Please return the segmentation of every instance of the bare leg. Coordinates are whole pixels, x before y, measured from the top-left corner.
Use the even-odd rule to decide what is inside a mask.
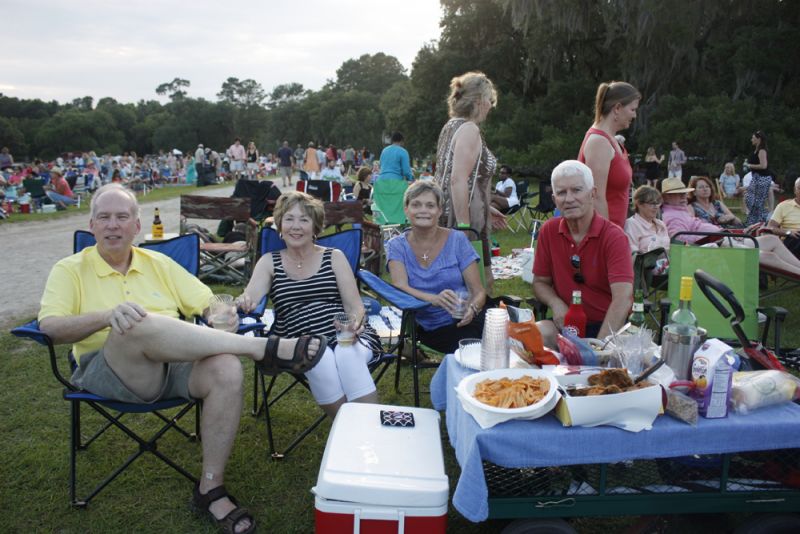
[[[334,419],[339,409],[343,404],[347,402],[346,398],[344,396],[330,404],[320,405],[322,409],[329,418]]]
[[[377,390],[353,400],[352,402],[364,403],[379,404],[379,398]]]
[[[776,235],[764,235],[757,238],[761,249],[771,252],[782,262],[791,266],[796,269],[800,269],[800,262]]]
[[[241,362],[237,357],[229,354],[224,354],[206,358],[195,363],[189,380],[189,390],[192,396],[203,400],[203,407],[201,425],[203,457],[203,465],[199,485],[200,494],[206,494],[214,488],[224,484],[224,472],[237,432],[242,408],[243,390],[243,374]],[[220,499],[210,504],[209,511],[220,520],[236,507],[229,499]],[[236,531],[244,531],[250,526],[249,520],[244,519],[236,524]]]
[[[104,354],[109,365],[132,391],[143,398],[153,398],[158,392],[162,382],[156,378],[163,376],[163,362],[195,362],[215,355],[232,354],[244,356],[256,361],[263,360],[267,339],[244,336],[200,326],[157,314],[150,313],[123,334],[111,332],[106,342]],[[280,341],[277,355],[283,359],[291,359],[296,341],[289,339]],[[310,352],[318,349],[318,343],[315,339],[309,346]]]
[[[797,276],[800,276],[800,268],[784,261],[773,252],[763,251],[760,254],[760,264],[777,269],[789,272]]]

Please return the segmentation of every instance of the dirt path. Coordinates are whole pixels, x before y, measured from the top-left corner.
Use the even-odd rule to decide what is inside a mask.
[[[3,276],[3,289],[0,293],[0,328],[7,329],[34,317],[38,313],[40,299],[50,270],[56,261],[72,253],[73,232],[77,229],[88,229],[88,213],[75,214],[51,220],[26,223],[0,224],[0,272]],[[158,206],[166,232],[177,232],[179,227],[179,197],[154,203],[140,198],[142,229],[135,242],[143,242],[145,233],[149,233],[154,207]],[[229,196],[234,189],[230,187],[203,190],[202,194],[210,196]],[[217,229],[212,222],[208,228]],[[191,193],[198,193],[194,188]]]

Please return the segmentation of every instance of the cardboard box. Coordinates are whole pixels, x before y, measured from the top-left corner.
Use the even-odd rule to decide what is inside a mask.
[[[449,483],[445,473],[438,412],[429,409],[356,403],[346,403],[339,411],[330,432],[320,468],[317,483],[312,491],[315,495],[315,532],[329,534],[360,532],[364,534],[394,533],[423,534],[446,532]],[[381,422],[381,411],[407,412],[413,415],[414,426],[384,426]]]
[[[609,395],[583,397],[561,396],[554,413],[564,426],[578,426],[591,427],[603,425],[613,426],[633,432],[650,429],[655,418],[663,412],[662,389],[658,384],[650,387],[628,392]],[[556,378],[562,388],[572,385],[588,385],[588,377],[599,372],[599,369],[595,368],[574,374],[556,374]]]

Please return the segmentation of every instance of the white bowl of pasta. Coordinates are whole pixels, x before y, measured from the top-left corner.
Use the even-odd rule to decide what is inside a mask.
[[[536,419],[551,411],[557,403],[559,396],[557,391],[558,383],[551,373],[545,370],[515,368],[511,369],[500,369],[476,373],[465,377],[456,388],[458,396],[465,410],[472,415],[484,429],[501,422],[513,419]]]

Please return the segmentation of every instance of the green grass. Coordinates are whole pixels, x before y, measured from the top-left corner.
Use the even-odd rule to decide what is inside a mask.
[[[0,433],[3,437],[0,464],[3,481],[0,497],[5,509],[0,518],[0,532],[40,531],[69,533],[100,532],[217,532],[210,524],[193,516],[187,507],[192,488],[187,480],[150,457],[141,459],[83,510],[73,510],[68,504],[68,404],[61,400],[61,387],[53,380],[45,350],[32,342],[20,341],[3,331],[0,336],[3,371],[0,375]],[[314,504],[310,489],[314,484],[330,426],[327,421],[287,458],[278,462],[269,459],[264,421],[251,416],[253,366],[246,363],[245,406],[235,447],[228,467],[226,485],[236,497],[254,513],[263,532],[307,533],[313,530]],[[79,471],[81,478],[100,476],[131,452],[130,442],[114,429],[80,456]],[[298,390],[274,408],[273,414],[278,443],[286,443],[295,432],[312,421],[320,412],[306,392]],[[175,434],[168,436],[159,448],[196,474],[200,467],[200,446]],[[378,385],[382,403],[408,405],[412,402],[410,370],[403,368],[401,394],[394,391],[391,373]],[[634,522],[635,518],[570,519],[580,532],[595,533],[621,531]],[[791,293],[774,301],[790,310],[784,337],[784,346],[800,346],[798,315],[800,305]],[[497,520],[473,525],[451,508],[449,531],[469,534],[500,531],[507,521]],[[455,487],[460,471],[443,425],[442,440],[451,492]],[[497,280],[495,293],[530,296],[530,287],[519,280]],[[497,235],[504,254],[527,245],[529,236],[504,232]],[[85,409],[83,423],[86,429],[101,421]],[[725,526],[741,521],[742,515],[728,516],[719,519]],[[214,291],[236,293],[242,289],[215,285]],[[137,425],[147,426],[148,418],[133,418]],[[423,372],[423,384],[429,384],[431,371]],[[700,530],[683,525],[683,534]],[[423,406],[431,406],[428,398],[423,394]],[[187,426],[193,425],[193,413]]]

